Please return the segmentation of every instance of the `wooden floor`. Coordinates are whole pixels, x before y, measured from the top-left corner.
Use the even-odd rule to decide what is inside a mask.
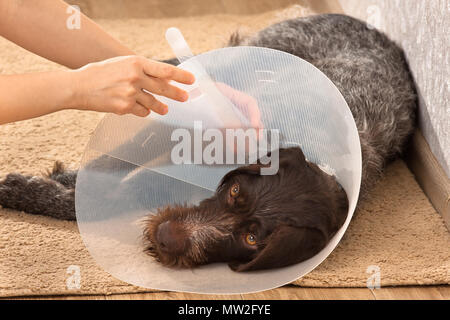
[[[356,300],[422,300],[426,299],[437,300],[450,300],[450,286],[427,286],[405,287],[388,287],[379,289],[357,288],[303,288],[292,286],[287,286],[254,294],[236,295],[206,295],[170,292],[160,292],[137,294],[101,295],[81,296],[62,296],[22,297],[17,297],[12,299],[59,299],[68,300],[72,299],[91,300],[122,300],[127,299],[168,300],[189,300],[193,299],[204,300],[214,299],[221,300],[233,299],[242,300],[275,300],[279,299],[294,300],[341,300],[345,299]]]

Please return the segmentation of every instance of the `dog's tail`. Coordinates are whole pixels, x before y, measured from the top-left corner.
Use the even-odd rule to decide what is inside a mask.
[[[0,179],[0,205],[3,207],[34,214],[44,215],[63,220],[76,220],[75,209],[75,187],[77,171],[66,171],[62,163],[56,162],[52,171],[47,172],[45,176],[35,176],[23,175],[15,173],[9,174],[3,179]]]
[[[231,46],[231,47],[235,46],[239,46],[242,45],[246,38],[244,37],[240,31],[234,31],[230,36],[227,46]]]

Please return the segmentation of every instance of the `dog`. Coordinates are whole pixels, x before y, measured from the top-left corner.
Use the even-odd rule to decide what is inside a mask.
[[[276,175],[266,176],[258,174],[263,165],[260,161],[235,169],[224,176],[213,196],[194,206],[174,205],[159,209],[157,213],[148,217],[143,231],[147,252],[164,265],[171,267],[188,268],[215,262],[226,262],[234,271],[248,271],[288,266],[308,259],[323,249],[345,221],[348,208],[347,195],[334,177],[323,171],[315,164],[306,160],[302,150],[297,147],[279,150],[279,170]],[[401,154],[415,126],[417,94],[403,51],[383,33],[354,18],[337,14],[325,14],[287,20],[273,25],[249,37],[242,37],[237,33],[231,37],[229,46],[245,45],[272,48],[295,55],[313,64],[332,80],[344,97],[354,117],[360,138],[362,154],[362,175],[360,201],[368,196],[370,190],[380,177],[386,164]],[[74,194],[76,171],[68,171],[58,162],[52,171],[43,177],[10,174],[0,182],[0,203],[3,207],[70,220],[75,219]],[[98,167],[107,168],[104,163]]]
[[[172,206],[161,209],[156,215],[149,218],[145,230],[145,237],[150,241],[146,251],[153,256],[164,265],[176,267],[193,267],[203,264],[217,262],[228,262],[232,270],[245,271],[286,266],[308,259],[322,249],[343,224],[347,216],[348,204],[346,193],[333,176],[326,174],[316,165],[306,160],[302,151],[299,147],[279,149],[279,169],[276,175],[261,175],[260,171],[263,166],[260,162],[240,167],[226,174],[220,183],[213,197],[203,200],[196,206]]]

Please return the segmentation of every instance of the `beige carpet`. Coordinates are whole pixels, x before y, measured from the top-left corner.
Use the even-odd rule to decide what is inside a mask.
[[[295,283],[304,286],[331,287],[364,287],[370,274],[366,272],[370,265],[379,267],[382,286],[416,284],[450,284],[450,236],[441,218],[435,211],[402,161],[397,161],[389,167],[384,178],[374,191],[371,199],[362,205],[339,246],[326,261],[312,272]],[[75,223],[59,221],[0,208],[0,296],[74,294],[97,294],[145,292],[150,290],[128,285],[111,277],[95,264],[82,243]],[[9,172],[35,173],[43,171],[51,166],[55,160],[62,160],[73,168],[77,167],[89,137],[102,115],[88,112],[66,111],[40,118],[0,127],[0,177]],[[98,20],[106,29],[140,54],[155,58],[167,58],[171,56],[170,51],[164,40],[164,31],[171,26],[178,26],[196,53],[221,46],[235,29],[239,28],[251,31],[283,18],[306,13],[301,7],[294,7],[289,10],[253,13],[248,15],[224,14],[209,14],[192,17],[161,19],[130,19]],[[42,71],[57,68],[57,66],[31,54],[0,38],[0,73]],[[81,273],[81,289],[67,289],[68,266],[79,266]]]

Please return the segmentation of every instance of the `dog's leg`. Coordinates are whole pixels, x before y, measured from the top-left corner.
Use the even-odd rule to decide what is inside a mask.
[[[26,176],[19,174],[10,174],[0,181],[0,205],[4,207],[33,214],[38,214],[52,217],[64,220],[75,220],[75,190],[72,188],[66,188],[63,184],[48,177]],[[64,183],[69,182],[62,179]]]
[[[53,170],[48,172],[47,174],[48,178],[60,183],[61,184],[65,187],[69,189],[74,189],[76,184],[77,170],[66,170],[62,162],[56,161],[54,165]]]

